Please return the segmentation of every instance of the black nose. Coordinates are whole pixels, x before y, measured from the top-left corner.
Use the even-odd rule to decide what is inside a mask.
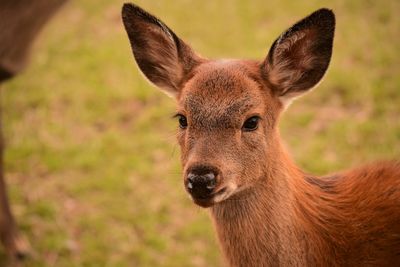
[[[195,198],[200,199],[204,199],[209,198],[216,186],[216,172],[209,169],[200,168],[202,169],[193,169],[188,173],[186,186],[190,194]]]

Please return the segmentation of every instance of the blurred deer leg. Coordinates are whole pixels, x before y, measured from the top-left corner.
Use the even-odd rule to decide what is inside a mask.
[[[40,31],[52,16],[67,0],[34,0],[36,1],[24,0],[19,1],[11,0],[0,0],[0,84],[5,81],[18,74],[25,66],[27,62],[30,48],[34,40]],[[15,222],[10,209],[7,194],[6,185],[4,179],[3,153],[4,145],[2,137],[1,118],[0,120],[0,202],[0,240],[10,254],[19,258],[24,257],[29,250],[29,246],[28,242],[24,240],[18,232]]]
[[[4,162],[4,146],[2,130],[2,124],[1,113],[0,116],[0,240],[3,244],[8,254],[15,257],[19,259],[24,258],[28,254],[29,248],[29,244],[19,233],[13,216],[11,212],[7,194],[6,186],[4,178],[4,170],[3,166]]]

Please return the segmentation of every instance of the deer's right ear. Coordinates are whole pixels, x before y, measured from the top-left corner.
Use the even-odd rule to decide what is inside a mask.
[[[193,52],[191,48],[187,45],[179,38],[162,22],[139,7],[133,4],[124,4],[122,11],[122,17],[124,25],[130,41],[134,57],[140,69],[149,80],[170,96],[177,96],[184,80],[194,67],[203,60]]]

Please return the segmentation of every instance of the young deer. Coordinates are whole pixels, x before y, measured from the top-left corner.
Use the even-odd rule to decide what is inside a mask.
[[[293,99],[310,90],[320,81],[328,67],[332,51],[335,23],[334,13],[327,9],[320,9],[297,23],[281,35],[273,44],[266,59],[262,61],[242,60],[209,60],[198,55],[161,21],[133,4],[125,4],[122,11],[123,22],[129,37],[135,59],[144,75],[155,85],[176,98],[178,107],[177,117],[179,121],[178,141],[181,147],[185,187],[195,203],[203,207],[209,207],[221,246],[230,266],[393,266],[400,264],[400,162],[384,162],[326,177],[318,177],[307,175],[294,164],[282,145],[277,126],[280,115]]]

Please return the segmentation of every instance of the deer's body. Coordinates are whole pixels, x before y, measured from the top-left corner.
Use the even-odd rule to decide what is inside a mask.
[[[259,189],[241,193],[244,197],[225,201],[211,208],[212,215],[221,245],[231,266],[397,266],[400,260],[400,163],[386,162],[369,165],[362,168],[329,177],[309,177],[293,166],[285,167],[278,167],[276,173],[265,178],[264,182],[257,187]]]
[[[182,151],[181,159],[184,171],[184,185],[195,203],[203,207],[209,206],[222,249],[230,265],[237,267],[260,266],[392,266],[400,263],[400,162],[382,162],[351,171],[320,178],[308,175],[297,168],[283,148],[277,125],[282,112],[294,98],[314,87],[321,79],[329,64],[332,48],[335,19],[331,10],[322,9],[303,19],[281,35],[273,44],[266,59],[262,61],[242,60],[208,60],[197,55],[163,23],[135,5],[125,4],[123,10],[123,18],[135,58],[140,68],[150,81],[177,99],[179,124],[178,141]]]

